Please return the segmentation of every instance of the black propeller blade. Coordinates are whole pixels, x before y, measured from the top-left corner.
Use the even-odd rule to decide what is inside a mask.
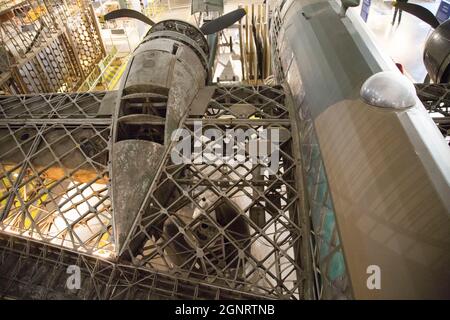
[[[105,15],[105,20],[111,20],[119,18],[133,18],[143,22],[151,26],[152,26],[156,23],[152,21],[152,20],[143,14],[137,11],[129,9],[120,9],[113,11]]]
[[[252,18],[252,31],[255,43],[256,48],[257,62],[258,77],[261,78],[263,77],[263,48],[262,41],[258,35],[256,31],[255,20],[253,16]]]
[[[421,6],[415,4],[409,3],[397,2],[393,5],[396,7],[415,16],[430,25],[431,27],[436,28],[440,25],[439,21],[437,19],[434,14],[427,9]]]
[[[241,8],[230,12],[215,19],[204,24],[200,29],[205,35],[212,34],[222,30],[232,25],[246,15],[246,13],[245,9]]]

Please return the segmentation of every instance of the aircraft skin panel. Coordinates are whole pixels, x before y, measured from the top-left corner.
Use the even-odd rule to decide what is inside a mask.
[[[329,106],[340,100],[358,98],[361,86],[367,78],[382,69],[374,70],[368,60],[374,60],[369,56],[363,56],[346,26],[328,1],[316,1],[300,6],[301,2],[294,2],[287,12],[281,27],[280,35],[277,44],[280,48],[279,53],[282,62],[290,57],[296,60],[303,82],[303,89],[306,93],[304,102],[316,106],[310,110],[313,120]],[[289,67],[284,67],[286,74]]]
[[[381,65],[378,61],[380,54],[375,49],[361,50],[361,42],[347,17],[339,18],[338,11],[327,1],[312,1],[304,0],[285,4],[283,11],[285,15],[274,43],[280,48],[279,78],[286,79],[297,102],[302,123],[300,127],[302,152],[307,181],[312,181],[317,177],[323,177],[325,191],[317,194],[318,184],[309,182],[308,186],[312,199],[316,202],[331,201],[324,208],[331,208],[334,213],[354,297],[358,299],[385,298],[449,298],[450,293],[447,285],[450,279],[450,233],[449,174],[450,150],[418,99],[415,106],[406,111],[391,111],[367,105],[360,99],[360,88],[369,77],[380,71],[397,71],[388,63]],[[371,264],[381,267],[382,290],[369,290],[367,286],[367,269]],[[313,226],[322,230],[325,217],[313,204]]]
[[[352,281],[355,296],[370,298],[418,298],[422,296],[433,298],[445,297],[450,294],[448,286],[450,258],[450,218],[448,208],[440,198],[413,144],[405,142],[410,139],[399,121],[400,114],[393,112],[381,112],[375,108],[344,100],[331,107],[317,118],[315,125],[327,171],[328,180],[331,188],[344,250],[351,250],[346,259],[353,279],[359,277],[361,281]],[[366,283],[367,276],[365,263],[380,266],[382,277],[382,291],[368,290]]]

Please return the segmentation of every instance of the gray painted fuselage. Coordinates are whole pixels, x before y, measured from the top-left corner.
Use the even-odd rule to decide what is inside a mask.
[[[400,110],[370,106],[361,100],[360,91],[362,84],[375,73],[384,71],[399,72],[391,60],[383,55],[377,48],[359,17],[349,11],[345,17],[339,16],[339,5],[336,1],[299,0],[284,2],[273,14],[271,30],[274,64],[279,80],[288,84],[299,111],[303,163],[313,222],[321,252],[318,262],[324,276],[331,269],[342,268],[340,278],[348,276],[354,298],[450,298],[450,151],[419,99],[413,107]],[[341,245],[345,262],[334,263],[338,249]],[[339,287],[340,282],[331,273],[328,286]],[[380,283],[375,283],[372,276],[374,268],[380,272]],[[335,218],[327,222],[327,211]],[[324,298],[332,298],[339,295],[331,293]],[[330,199],[322,196],[326,191]],[[316,182],[322,179],[320,187]]]

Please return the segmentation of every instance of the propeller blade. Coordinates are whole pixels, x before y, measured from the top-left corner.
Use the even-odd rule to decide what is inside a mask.
[[[241,8],[230,12],[215,19],[204,24],[200,29],[205,35],[212,34],[222,30],[232,25],[246,15],[245,9]]]
[[[152,21],[152,20],[143,14],[137,11],[129,9],[119,9],[109,13],[104,16],[105,20],[111,20],[119,18],[133,18],[143,22],[151,26],[152,26],[156,23]]]
[[[400,2],[397,1],[394,5],[396,7],[415,16],[431,26],[431,27],[436,28],[440,25],[439,21],[437,19],[434,14],[427,9],[421,6],[412,3],[408,3]]]

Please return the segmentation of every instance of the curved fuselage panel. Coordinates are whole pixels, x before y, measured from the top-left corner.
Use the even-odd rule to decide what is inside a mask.
[[[322,272],[329,283],[337,287],[344,276],[349,277],[354,298],[450,298],[450,165],[450,150],[421,103],[414,94],[416,105],[406,109],[381,108],[365,104],[360,96],[361,85],[371,76],[380,71],[398,72],[392,62],[382,56],[368,37],[364,26],[348,13],[346,17],[339,16],[339,4],[333,1],[299,0],[284,3],[281,11],[275,12],[272,39],[276,56],[274,62],[280,79],[286,79],[299,108],[303,162],[310,199],[313,226],[317,233],[320,253],[318,263],[327,266]],[[335,258],[341,246],[345,260],[340,265]],[[340,269],[339,277],[326,272]],[[370,277],[379,271],[379,281]],[[333,293],[324,297],[334,298]]]

